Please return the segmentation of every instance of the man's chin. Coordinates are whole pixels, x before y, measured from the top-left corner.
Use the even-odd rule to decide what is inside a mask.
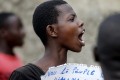
[[[71,50],[71,51],[79,53],[80,51],[81,53],[82,48],[77,49]]]

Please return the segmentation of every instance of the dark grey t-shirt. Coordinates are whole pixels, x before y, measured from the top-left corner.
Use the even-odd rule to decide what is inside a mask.
[[[26,65],[20,68],[19,68],[12,73],[9,80],[42,80],[40,79],[41,75],[44,75],[45,74],[42,69],[39,68],[35,65],[30,63]]]

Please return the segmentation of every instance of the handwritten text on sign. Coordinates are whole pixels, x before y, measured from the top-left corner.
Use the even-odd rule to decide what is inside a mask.
[[[102,71],[101,73],[101,68],[98,66],[94,66],[92,65],[88,67],[87,65],[80,64],[76,64],[70,63],[72,64],[68,63],[70,64],[66,64],[55,67],[50,68],[46,73],[45,75],[41,77],[41,80],[103,80]]]

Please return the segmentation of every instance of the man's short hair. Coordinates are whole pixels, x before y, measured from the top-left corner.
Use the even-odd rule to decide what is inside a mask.
[[[120,14],[115,14],[113,15],[112,15],[105,19],[101,24],[99,28],[98,38],[97,42],[98,52],[99,55],[103,55],[105,59],[105,55],[107,57],[111,55],[115,52],[119,52],[120,54]]]
[[[0,14],[0,28],[4,27],[5,23],[5,21],[6,21],[8,17],[15,15],[14,13],[8,12],[3,12],[1,13]]]
[[[44,45],[48,44],[47,43],[47,38],[46,29],[47,25],[51,25],[52,24],[57,23],[57,17],[59,16],[59,12],[56,8],[56,6],[64,4],[66,4],[68,3],[62,0],[49,0],[51,1],[47,1],[39,5],[36,9],[33,15],[33,27],[35,32],[41,40]]]

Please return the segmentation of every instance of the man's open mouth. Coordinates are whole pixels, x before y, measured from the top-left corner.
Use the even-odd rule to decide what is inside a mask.
[[[83,29],[82,33],[79,34],[78,38],[80,42],[82,45],[83,47],[85,44],[85,43],[83,39],[82,38],[83,35],[85,31]]]

